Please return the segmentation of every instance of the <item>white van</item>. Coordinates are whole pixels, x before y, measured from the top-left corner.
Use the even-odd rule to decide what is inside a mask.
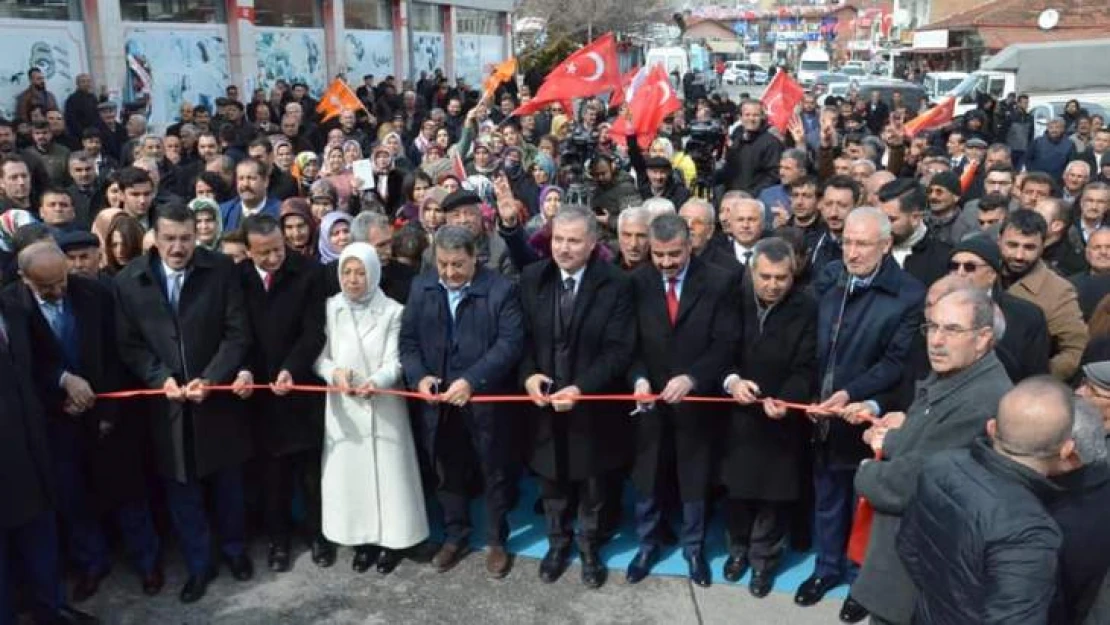
[[[804,88],[812,86],[815,81],[818,74],[830,71],[830,59],[828,54],[825,50],[818,47],[811,47],[801,54],[797,69],[797,78]]]
[[[644,66],[647,68],[651,68],[658,64],[662,64],[669,76],[677,70],[680,82],[690,67],[689,58],[686,50],[681,47],[658,47],[650,49],[646,55]],[[676,87],[681,94],[681,82]]]

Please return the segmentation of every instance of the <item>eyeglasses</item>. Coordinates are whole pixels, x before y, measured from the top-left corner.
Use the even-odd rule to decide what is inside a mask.
[[[965,328],[955,325],[939,325],[931,322],[922,324],[919,328],[921,333],[925,336],[935,335],[939,334],[942,337],[949,337],[977,331],[983,328]]]
[[[980,268],[986,266],[984,263],[977,263],[969,261],[962,262],[950,261],[948,264],[948,273],[954,273],[962,269],[966,273],[974,273]]]

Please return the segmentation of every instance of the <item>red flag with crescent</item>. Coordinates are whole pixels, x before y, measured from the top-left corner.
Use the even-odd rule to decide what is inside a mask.
[[[629,105],[632,118],[632,126],[640,146],[646,149],[654,139],[664,118],[678,111],[682,105],[662,64],[656,64],[651,69],[643,83],[637,88]]]
[[[517,108],[512,114],[519,116],[533,113],[556,101],[563,102],[573,98],[583,98],[622,88],[615,40],[612,33],[607,33],[569,56],[546,77],[544,83],[529,102]]]
[[[777,128],[784,133],[794,114],[796,106],[800,103],[804,96],[804,89],[785,71],[778,71],[766,89],[761,99],[764,107],[768,124]]]
[[[640,70],[639,66],[635,66],[621,77],[621,88],[614,91],[609,101],[609,108],[617,108],[627,100],[629,101],[632,94],[633,82]]]

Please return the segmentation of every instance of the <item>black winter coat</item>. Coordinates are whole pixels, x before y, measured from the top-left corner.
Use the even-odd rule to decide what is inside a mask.
[[[320,278],[321,267],[312,260],[287,248],[285,261],[274,274],[270,291],[266,290],[253,262],[244,262],[237,265],[252,334],[251,347],[246,364],[257,384],[273,383],[281,371],[288,370],[295,384],[322,384],[312,369],[325,344],[323,282]],[[324,394],[315,393],[292,393],[283,397],[265,391],[254,393],[247,404],[259,450],[275,456],[319,448],[323,439]]]
[[[914,625],[990,623],[1039,624],[1048,622],[1049,609],[1056,589],[1057,555],[1062,542],[1061,530],[1041,503],[1061,490],[1044,477],[993,450],[986,438],[979,438],[970,449],[942,452],[927,460],[917,486],[917,496],[905,512],[896,543],[899,555],[918,592],[913,621]]]
[[[552,392],[573,384],[585,394],[627,392],[625,376],[636,348],[631,279],[616,267],[595,258],[587,266],[574,299],[574,313],[569,325],[565,360],[568,369],[561,380],[556,365],[559,328],[558,302],[561,291],[561,272],[553,261],[547,260],[527,267],[521,277],[520,288],[525,324],[524,356],[520,368],[521,388],[532,374],[541,373],[555,380]],[[532,407],[530,467],[538,474],[551,479],[566,478],[574,481],[596,476],[627,464],[631,431],[626,406],[596,402],[579,404],[569,412],[558,413],[549,408]]]
[[[764,189],[779,183],[778,166],[784,147],[781,141],[768,130],[765,124],[759,131],[751,135],[741,129],[734,132],[731,146],[725,154],[725,164],[720,176],[727,191],[742,190],[756,196]]]

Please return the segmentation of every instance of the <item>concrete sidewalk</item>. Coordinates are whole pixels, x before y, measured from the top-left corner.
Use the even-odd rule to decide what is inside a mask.
[[[167,585],[160,596],[150,600],[141,594],[138,579],[121,564],[94,598],[78,607],[113,625],[193,625],[212,624],[245,625],[307,624],[530,624],[728,624],[836,624],[840,600],[831,597],[814,608],[797,608],[787,593],[773,592],[762,601],[751,597],[745,586],[722,583],[719,571],[713,571],[717,582],[709,589],[696,588],[684,578],[653,576],[633,588],[624,582],[622,571],[611,571],[609,581],[598,591],[588,591],[580,584],[578,565],[573,565],[559,582],[547,586],[538,580],[538,560],[519,558],[507,579],[495,581],[485,578],[483,552],[472,553],[453,571],[439,575],[428,564],[405,560],[393,574],[383,577],[373,571],[359,575],[350,570],[351,550],[341,548],[336,566],[326,570],[315,567],[307,550],[297,553],[293,571],[279,576],[264,570],[265,549],[255,547],[256,578],[249,582],[235,582],[224,569],[200,602],[186,607],[176,599],[184,580],[183,567],[176,556],[166,567]]]

